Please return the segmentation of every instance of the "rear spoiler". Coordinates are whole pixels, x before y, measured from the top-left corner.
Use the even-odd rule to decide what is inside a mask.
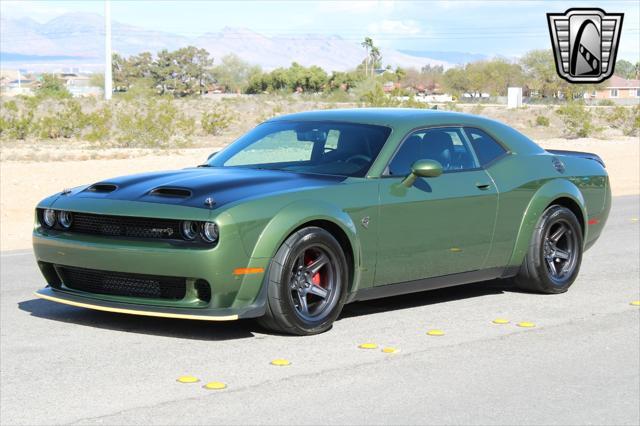
[[[552,154],[562,156],[566,156],[577,157],[586,159],[593,160],[599,163],[604,167],[606,167],[604,162],[601,157],[596,154],[592,153],[576,151],[560,150],[553,150],[547,149],[546,151]]]

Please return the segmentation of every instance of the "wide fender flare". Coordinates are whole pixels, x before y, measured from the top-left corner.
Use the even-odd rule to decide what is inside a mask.
[[[512,266],[520,266],[522,263],[531,243],[533,232],[542,214],[547,207],[552,204],[554,200],[561,198],[567,198],[572,200],[581,209],[583,220],[587,218],[586,204],[582,194],[576,185],[569,181],[564,179],[555,179],[547,182],[538,189],[531,198],[524,213],[518,232],[514,249],[509,265]],[[586,225],[585,228],[584,242],[586,240]]]
[[[262,231],[254,247],[251,258],[272,258],[288,236],[306,223],[317,221],[326,221],[338,226],[347,237],[352,248],[353,266],[353,278],[350,290],[354,289],[359,281],[359,268],[361,256],[361,249],[356,226],[349,215],[337,206],[330,203],[316,200],[298,200],[286,206],[276,213]]]

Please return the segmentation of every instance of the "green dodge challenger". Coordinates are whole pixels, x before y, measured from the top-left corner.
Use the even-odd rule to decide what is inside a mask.
[[[204,320],[230,320],[256,317],[267,329],[304,336],[329,330],[345,303],[493,279],[508,279],[520,288],[541,293],[564,293],[577,277],[583,253],[599,238],[610,210],[611,194],[603,161],[593,153],[544,150],[519,132],[503,124],[482,117],[442,111],[402,109],[357,109],[304,112],[267,120],[198,167],[114,178],[61,192],[44,199],[37,206],[33,242],[37,263],[48,285],[36,293],[40,298],[75,306],[120,313]]]

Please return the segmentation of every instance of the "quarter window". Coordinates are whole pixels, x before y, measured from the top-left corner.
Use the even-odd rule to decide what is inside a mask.
[[[484,166],[506,153],[506,150],[490,136],[480,129],[472,128],[466,128],[465,130],[481,166]]]
[[[441,163],[444,171],[461,171],[477,168],[477,162],[461,129],[456,127],[435,128],[416,131],[407,137],[389,165],[388,174],[394,176],[404,176],[408,175],[414,162],[421,159],[428,159],[435,160]]]

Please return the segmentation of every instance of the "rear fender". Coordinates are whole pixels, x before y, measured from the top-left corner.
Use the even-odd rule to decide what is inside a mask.
[[[525,211],[522,221],[520,225],[513,252],[509,264],[510,267],[519,267],[522,263],[531,243],[533,232],[544,210],[557,199],[562,198],[568,198],[574,201],[579,207],[582,213],[582,216],[586,221],[587,215],[584,198],[580,191],[574,184],[567,180],[561,179],[554,179],[546,183],[538,189],[532,197]],[[585,233],[583,241],[587,241],[587,228],[585,225],[584,230]]]

